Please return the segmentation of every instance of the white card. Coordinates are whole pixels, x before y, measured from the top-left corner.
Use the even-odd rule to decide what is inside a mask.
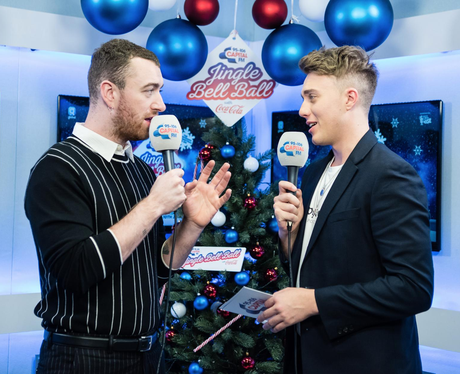
[[[267,293],[247,287],[244,287],[227,302],[220,306],[220,309],[234,313],[240,314],[251,317],[257,318],[259,314],[265,310],[264,302],[272,296],[271,294]]]

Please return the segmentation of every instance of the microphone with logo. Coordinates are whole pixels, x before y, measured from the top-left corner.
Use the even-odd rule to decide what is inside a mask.
[[[283,133],[279,141],[277,149],[277,155],[281,165],[287,167],[288,175],[287,180],[292,183],[297,187],[298,172],[300,167],[304,167],[308,158],[309,144],[304,132],[288,131]],[[292,226],[292,222],[288,221],[288,229],[290,230]],[[295,191],[291,193],[295,195]]]
[[[152,118],[149,130],[149,136],[151,144],[155,151],[162,153],[164,163],[165,173],[173,169],[174,169],[174,152],[179,149],[182,138],[182,130],[179,122],[176,116],[172,115],[159,115]]]

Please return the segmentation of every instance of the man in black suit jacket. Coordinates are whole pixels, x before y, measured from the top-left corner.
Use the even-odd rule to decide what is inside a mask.
[[[342,374],[413,374],[422,372],[415,315],[430,308],[433,294],[433,275],[426,190],[417,173],[408,163],[378,142],[368,124],[368,114],[377,83],[378,72],[366,53],[359,47],[345,46],[311,52],[300,61],[299,66],[307,74],[302,91],[303,103],[298,114],[306,119],[306,126],[314,144],[333,146],[330,155],[310,165],[305,171],[300,189],[285,180],[279,183],[279,194],[273,203],[278,224],[282,259],[287,261],[291,257],[295,287],[286,288],[274,294],[266,303],[267,310],[258,317],[264,328],[276,332],[287,328],[285,373]],[[288,256],[288,235],[293,243],[292,256]],[[293,222],[289,231],[287,221]],[[297,347],[293,344],[297,333]]]

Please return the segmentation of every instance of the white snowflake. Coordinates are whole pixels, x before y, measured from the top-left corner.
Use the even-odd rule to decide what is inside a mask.
[[[386,139],[387,140],[383,135],[383,133],[382,135],[379,128],[378,130],[374,132],[376,137],[377,137],[378,142],[383,143],[381,144],[385,144]]]
[[[194,142],[195,137],[190,131],[188,126],[186,129],[183,129],[182,134],[182,140],[180,146],[180,151],[182,151],[186,149],[192,149],[193,142]]]
[[[399,123],[398,118],[392,118],[391,125],[392,123],[392,128],[397,128]]]
[[[418,146],[416,145],[413,151],[414,151],[414,152],[416,156],[420,156],[422,151],[424,151],[421,148],[421,146]]]

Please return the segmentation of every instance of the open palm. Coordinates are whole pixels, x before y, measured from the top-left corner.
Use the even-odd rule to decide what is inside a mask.
[[[215,161],[211,160],[202,171],[199,179],[189,183],[185,187],[185,193],[187,198],[182,208],[185,216],[197,225],[201,227],[205,227],[220,208],[228,201],[231,196],[231,190],[226,188],[232,174],[228,171],[230,166],[227,162],[222,166],[209,183],[207,182],[215,165]]]

